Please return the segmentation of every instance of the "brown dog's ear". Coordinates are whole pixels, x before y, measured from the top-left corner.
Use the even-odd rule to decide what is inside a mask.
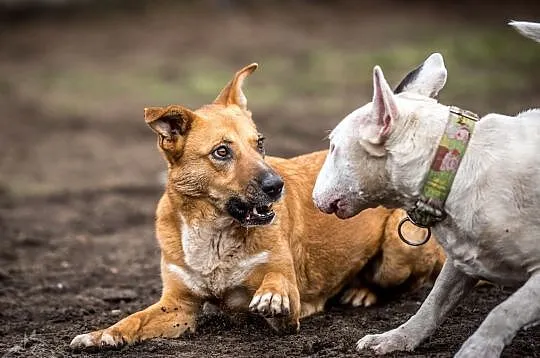
[[[158,143],[160,148],[164,150],[167,158],[170,161],[179,157],[182,152],[184,142],[183,137],[189,130],[195,115],[192,111],[177,105],[172,105],[164,108],[160,107],[150,107],[144,109],[145,121],[154,132],[158,134],[159,138]]]
[[[161,136],[169,139],[173,139],[177,136],[184,135],[189,130],[193,117],[193,112],[180,106],[173,105],[164,108],[160,107],[150,107],[144,109],[145,122],[149,125],[152,130]]]
[[[258,67],[258,63],[253,63],[238,71],[230,82],[225,86],[217,97],[214,101],[215,104],[221,104],[226,106],[231,105],[238,105],[242,110],[247,110],[247,100],[242,90],[242,88],[245,78],[251,74]]]

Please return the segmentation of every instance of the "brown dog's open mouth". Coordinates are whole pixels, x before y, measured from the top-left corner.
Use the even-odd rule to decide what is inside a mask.
[[[238,198],[231,198],[226,207],[229,214],[243,226],[257,226],[270,224],[275,217],[275,213],[272,208],[272,204],[250,204]]]
[[[252,210],[248,211],[245,219],[245,226],[265,225],[270,223],[273,219],[275,217],[275,213],[272,209],[272,204],[267,205],[259,206],[253,206]]]

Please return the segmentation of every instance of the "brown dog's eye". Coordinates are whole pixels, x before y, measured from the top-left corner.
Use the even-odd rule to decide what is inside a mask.
[[[224,160],[229,158],[231,153],[229,148],[223,145],[215,149],[212,154],[215,158],[220,160]]]

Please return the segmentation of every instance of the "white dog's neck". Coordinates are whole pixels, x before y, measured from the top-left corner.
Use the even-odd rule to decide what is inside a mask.
[[[406,99],[401,106],[402,110],[400,117],[385,146],[388,154],[387,168],[391,183],[395,191],[401,194],[400,203],[406,207],[413,205],[420,196],[425,178],[433,161],[440,141],[444,133],[449,114],[449,107],[435,102],[428,102],[419,108],[416,104],[413,109],[410,105],[410,99]]]
[[[477,124],[457,172],[444,208],[447,213],[461,229],[470,232],[479,230],[478,222],[483,222],[486,209],[495,211],[496,202],[507,203],[507,212],[515,209],[516,213],[532,210],[526,202],[535,201],[540,194],[533,190],[525,200],[515,195],[531,185],[527,183],[538,177],[537,165],[540,161],[531,143],[536,143],[540,130],[540,110],[532,110],[513,117],[497,114],[489,114],[481,118]],[[400,195],[398,197],[403,207],[408,208],[412,207],[420,197],[427,174],[433,161],[448,120],[449,107],[436,103],[427,103],[420,107],[405,100],[400,105],[401,116],[387,143],[388,156],[387,167],[391,184]],[[495,180],[502,189],[496,195],[488,183]],[[490,199],[490,206],[486,207],[485,197],[500,195]],[[505,175],[509,169],[515,176]],[[471,199],[470,195],[475,195],[477,199]]]

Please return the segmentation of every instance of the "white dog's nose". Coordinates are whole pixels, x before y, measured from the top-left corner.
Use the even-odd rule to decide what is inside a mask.
[[[329,204],[324,207],[323,211],[328,214],[332,214],[336,212],[338,209],[340,201],[339,197],[338,199],[334,199],[334,200],[329,202]]]
[[[312,199],[316,207],[321,211],[327,214],[331,214],[335,213],[338,209],[340,198],[335,198],[329,200],[321,199],[323,200],[318,200],[319,196],[315,194],[314,194]]]

